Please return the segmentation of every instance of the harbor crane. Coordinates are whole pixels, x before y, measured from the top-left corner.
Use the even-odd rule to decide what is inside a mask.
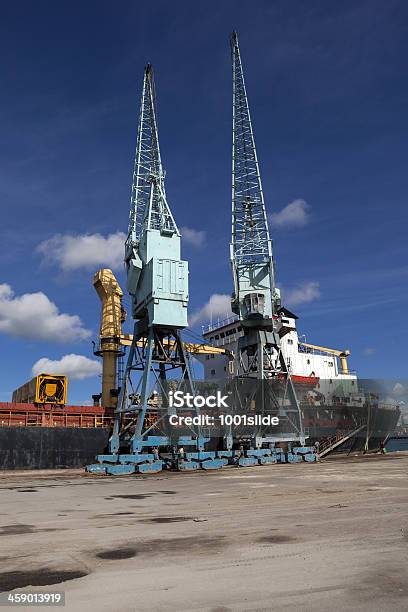
[[[293,384],[281,349],[279,336],[280,318],[280,293],[275,284],[275,269],[260,173],[242,65],[237,33],[233,32],[231,39],[233,82],[233,134],[232,157],[232,239],[230,247],[233,281],[232,310],[239,318],[244,334],[239,338],[234,370],[234,378],[237,401],[243,413],[253,410],[263,415],[272,412],[279,417],[280,426],[271,431],[261,427],[244,432],[234,431],[230,432],[234,439],[238,436],[250,438],[250,447],[257,449],[275,445],[279,442],[305,444],[305,439],[301,412]]]
[[[147,64],[144,73],[131,197],[129,228],[125,246],[125,261],[127,277],[127,290],[131,298],[131,314],[135,322],[133,335],[115,414],[113,430],[109,443],[109,454],[97,456],[98,463],[87,467],[89,471],[112,474],[128,474],[136,472],[157,472],[163,468],[162,448],[168,453],[164,459],[177,464],[180,469],[194,469],[199,466],[195,461],[179,461],[180,454],[184,457],[184,448],[196,451],[194,458],[199,458],[207,439],[203,437],[200,426],[191,426],[185,430],[169,427],[169,415],[173,413],[169,403],[169,392],[182,388],[194,395],[194,388],[188,355],[181,340],[180,331],[187,326],[188,286],[188,263],[180,258],[180,234],[168,202],[165,189],[165,174],[162,166],[158,134],[154,80],[152,66]],[[221,463],[215,461],[211,467],[221,467]],[[199,408],[194,408],[195,414],[199,415]]]
[[[177,411],[170,400],[170,394],[180,390],[195,395],[188,350],[194,353],[195,347],[182,343],[181,332],[187,326],[188,286],[188,264],[180,256],[180,234],[167,199],[158,136],[154,78],[151,64],[145,66],[132,187],[129,225],[125,248],[127,290],[131,298],[131,315],[134,321],[133,335],[118,340],[120,292],[112,278],[108,278],[114,301],[110,305],[106,287],[98,292],[102,301],[102,312],[108,314],[114,302],[118,314],[109,323],[109,333],[114,330],[115,346],[106,345],[110,352],[115,352],[121,344],[130,344],[126,366],[114,416],[113,430],[109,440],[109,453],[96,456],[96,463],[86,467],[89,472],[103,474],[159,473],[164,467],[181,470],[218,469],[230,463],[242,466],[282,462],[312,461],[314,457],[309,448],[298,445],[297,449],[275,447],[276,443],[304,442],[301,414],[291,379],[281,352],[278,330],[279,314],[277,309],[278,291],[275,287],[271,240],[269,233],[237,38],[235,33],[232,40],[234,86],[233,177],[233,224],[231,253],[234,281],[233,310],[238,314],[245,332],[239,340],[236,375],[232,387],[238,387],[238,394],[229,393],[232,402],[228,408],[245,413],[254,408],[264,416],[278,415],[281,425],[278,433],[272,434],[261,427],[252,430],[248,448],[244,452],[236,446],[243,440],[229,428],[219,439],[217,450],[205,448],[207,443],[215,444],[207,430],[205,434],[200,416],[207,417],[197,405],[177,408],[181,412],[191,414],[182,426],[174,425],[173,417]],[[106,369],[111,373],[105,391],[106,397],[113,381],[114,369]],[[243,382],[255,383],[249,393]],[[267,386],[266,382],[278,383],[279,388]]]

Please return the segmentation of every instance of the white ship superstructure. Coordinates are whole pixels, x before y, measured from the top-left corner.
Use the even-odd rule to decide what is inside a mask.
[[[281,349],[289,371],[295,382],[306,382],[315,383],[319,380],[328,387],[326,392],[330,393],[330,386],[334,391],[341,381],[344,392],[344,387],[349,387],[348,392],[357,392],[357,375],[349,370],[347,362],[349,351],[342,351],[319,346],[308,343],[304,337],[299,338],[296,323],[298,317],[286,308],[280,308],[279,317],[281,324],[279,331],[281,342]],[[209,343],[226,349],[226,355],[211,354],[199,357],[204,367],[204,376],[206,380],[226,378],[232,371],[232,356],[236,354],[238,339],[243,333],[238,317],[231,317],[203,327],[203,338]],[[349,381],[349,385],[343,384]]]

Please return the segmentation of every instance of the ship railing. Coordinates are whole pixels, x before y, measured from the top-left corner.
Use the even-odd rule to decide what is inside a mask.
[[[61,427],[70,428],[109,428],[112,422],[112,418],[110,417],[77,413],[78,414],[68,414],[54,413],[50,416],[49,413],[38,413],[26,412],[2,411],[0,414],[0,427],[48,427],[57,428]]]
[[[335,435],[325,439],[322,443],[319,444],[319,451],[321,452],[327,448],[328,448],[348,435],[349,431],[348,433],[346,430],[337,430]]]
[[[217,319],[217,322],[212,322],[206,325],[202,325],[202,334],[205,334],[225,326],[231,323],[237,322],[240,318],[236,315],[232,315],[228,317],[223,319]]]
[[[213,347],[219,348],[224,346],[229,345],[234,342],[239,338],[238,334],[233,334],[228,336],[215,339],[215,338],[210,341],[210,345],[215,346]]]

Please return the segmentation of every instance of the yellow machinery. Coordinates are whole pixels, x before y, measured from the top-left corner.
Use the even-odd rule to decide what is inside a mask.
[[[110,269],[102,269],[95,273],[93,280],[93,285],[102,303],[100,324],[99,347],[94,353],[102,357],[102,405],[105,407],[116,407],[117,401],[116,389],[117,367],[118,357],[124,352],[121,346],[122,324],[125,319],[126,315],[122,305],[123,292],[116,279],[113,273]]]
[[[67,400],[67,393],[68,381],[67,376],[42,373],[37,376],[14,391],[12,397],[12,402],[17,403],[65,405]]]
[[[225,354],[227,353],[226,349],[217,347],[211,345],[195,343],[183,342],[184,349],[189,353],[194,354]],[[122,335],[121,338],[120,343],[125,346],[130,346],[132,342],[133,336],[129,334],[127,335]],[[164,347],[168,347],[169,343],[167,340],[163,342]],[[143,347],[143,341],[139,341],[138,346]]]
[[[123,354],[123,347],[132,345],[133,336],[129,334],[122,334],[122,324],[127,316],[122,304],[123,292],[111,269],[101,269],[94,274],[93,284],[102,304],[100,325],[99,344],[95,354],[102,357],[102,406],[107,407],[117,407],[117,364],[119,356]],[[227,350],[209,345],[192,343],[183,343],[186,351],[192,354],[225,354]],[[137,344],[142,347],[144,342],[142,338]],[[167,348],[168,340],[163,341]]]
[[[321,352],[336,356],[340,358],[341,370],[341,374],[350,374],[347,361],[347,357],[350,355],[350,351],[347,349],[343,350],[343,351],[320,346],[308,343],[303,342],[299,342],[299,344],[305,347],[320,351]]]

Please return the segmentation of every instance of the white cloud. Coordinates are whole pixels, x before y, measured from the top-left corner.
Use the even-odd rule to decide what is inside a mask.
[[[320,295],[319,283],[315,281],[311,281],[302,283],[296,287],[287,290],[283,289],[282,291],[283,297],[283,301],[284,305],[293,306],[297,306],[304,303],[308,303],[313,301],[319,298],[321,294]]]
[[[229,316],[232,316],[231,307],[231,296],[226,294],[213,294],[205,304],[199,309],[194,312],[190,317],[190,325],[194,325],[199,322],[207,322],[217,320],[218,318],[223,319]]]
[[[369,347],[367,347],[363,349],[363,354],[366,356],[371,356],[376,352],[375,348]]]
[[[20,338],[31,340],[38,340],[62,342],[74,341],[87,339],[91,334],[90,330],[85,329],[79,316],[60,313],[58,307],[42,292],[24,294],[16,297],[11,287],[7,284],[0,284],[0,333],[5,333]]]
[[[41,373],[54,374],[59,374],[68,376],[69,379],[81,380],[99,375],[102,370],[102,366],[100,362],[86,357],[82,355],[72,354],[64,355],[60,360],[52,360],[45,357],[41,358],[33,365],[32,370],[33,377]]]
[[[304,199],[296,199],[283,208],[282,210],[276,213],[271,213],[270,216],[271,223],[276,227],[304,227],[309,221],[309,215],[310,205],[308,205]]]
[[[113,269],[117,269],[122,266],[124,257],[124,244],[126,237],[124,233],[119,231],[105,237],[99,233],[82,235],[56,234],[51,238],[40,243],[36,250],[43,255],[46,262],[57,263],[63,271],[72,271],[82,268],[93,269],[97,267],[107,266]]]
[[[199,247],[204,245],[206,238],[206,231],[197,230],[184,226],[180,228],[181,238],[182,236],[182,243],[183,241],[188,244]]]
[[[395,397],[400,397],[405,395],[408,393],[408,389],[402,384],[400,383],[396,383],[393,388],[392,391],[392,395]]]

